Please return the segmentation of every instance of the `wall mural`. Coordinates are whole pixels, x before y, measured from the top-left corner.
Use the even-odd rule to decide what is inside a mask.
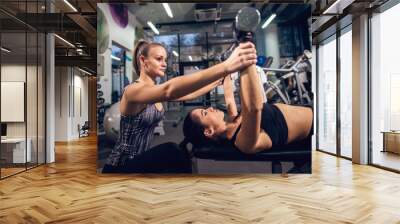
[[[108,20],[112,53],[109,57],[104,57],[104,70],[112,73],[100,77],[101,83],[98,96],[98,146],[97,167],[99,172],[106,173],[185,173],[202,174],[255,172],[260,173],[311,173],[311,137],[313,133],[311,102],[309,81],[311,67],[306,66],[311,54],[308,47],[312,38],[302,38],[298,35],[293,38],[279,36],[280,28],[279,23],[273,33],[277,46],[281,37],[285,43],[276,47],[276,52],[285,47],[289,49],[288,62],[281,67],[267,68],[267,52],[258,49],[265,49],[265,41],[256,46],[259,58],[258,66],[245,71],[256,73],[260,78],[260,91],[255,93],[254,89],[246,89],[246,85],[240,85],[237,72],[241,69],[232,70],[233,76],[226,78],[223,86],[210,85],[224,90],[215,91],[211,88],[205,97],[187,93],[183,101],[175,104],[163,101],[151,90],[154,86],[132,84],[125,89],[128,84],[125,79],[127,65],[131,63],[123,56],[132,55],[131,51],[140,39],[162,44],[165,48],[155,45],[148,48],[148,55],[144,55],[145,60],[140,61],[142,68],[148,68],[139,76],[155,80],[154,85],[167,79],[172,83],[177,82],[185,75],[201,76],[200,70],[221,63],[229,57],[236,58],[237,54],[231,54],[236,43],[267,38],[267,32],[254,32],[262,26],[261,21],[271,20],[270,14],[260,15],[261,7],[244,7],[239,4],[233,5],[237,11],[226,18],[236,22],[233,27],[219,36],[206,32],[213,29],[213,22],[206,29],[202,23],[192,22],[196,19],[185,15],[195,15],[194,7],[186,7],[183,11],[179,3],[169,4],[172,11],[176,13],[174,20],[165,13],[162,5],[158,3],[134,4],[113,4],[101,3],[97,5],[102,8]],[[234,140],[223,134],[232,126],[231,132],[240,133],[240,122],[254,120],[253,116],[258,116],[261,120],[261,114],[256,115],[243,113],[240,121],[231,126],[231,119],[225,119],[237,110],[249,105],[240,101],[250,101],[239,91],[249,91],[258,96],[258,103],[263,105],[263,121],[259,128],[265,131],[271,139],[271,144],[266,143],[255,150],[232,144]],[[299,16],[280,17],[273,23],[284,22],[306,32],[306,36],[310,37],[308,21],[311,16],[311,7],[306,4],[297,4],[286,9]],[[204,132],[205,127],[192,121],[193,117],[189,112],[195,107],[200,118],[203,106],[212,106],[215,120],[222,127],[220,132]],[[193,23],[189,29],[182,26],[174,26],[170,30],[160,25],[168,22],[183,24]],[[292,116],[302,121],[300,125],[296,125],[296,130],[286,128],[293,127],[285,117]],[[284,115],[280,108],[294,108],[300,111],[295,114]],[[188,82],[192,92],[199,90],[196,77]],[[161,33],[152,30],[144,23],[151,20],[160,29]],[[155,60],[166,61],[165,69],[157,69]],[[253,129],[245,135],[238,134],[236,138],[243,139],[257,131]],[[137,111],[120,111],[129,105],[137,107]],[[305,135],[289,139],[289,133],[297,132]],[[264,70],[269,71],[274,79],[267,80]],[[222,8],[231,7],[232,3],[220,3]],[[293,46],[299,46],[299,51],[290,51]],[[279,62],[281,58],[278,53],[274,59]],[[272,93],[270,99],[266,99],[268,91]],[[220,74],[211,74],[212,68],[207,72],[214,77]],[[282,103],[279,107],[271,105],[278,102]],[[228,100],[232,107],[228,107],[224,100]],[[293,33],[281,32],[286,36]],[[132,61],[136,62],[137,58],[132,57]],[[211,8],[215,13],[218,8]],[[297,44],[302,41],[307,43]],[[236,94],[236,100],[232,100]],[[133,80],[137,77],[135,73]]]
[[[110,42],[110,38],[109,33],[110,35],[108,23],[103,11],[99,8],[98,7],[97,26],[97,44],[99,53],[102,54],[107,50]]]
[[[129,19],[128,14],[128,8],[123,4],[110,4],[109,6],[112,17],[117,25],[121,27],[121,28],[125,28],[128,24]]]

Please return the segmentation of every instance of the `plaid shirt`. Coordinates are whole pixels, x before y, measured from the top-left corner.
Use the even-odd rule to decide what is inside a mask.
[[[145,109],[138,114],[134,115],[121,115],[120,126],[120,132],[118,140],[107,160],[107,164],[115,166],[124,165],[126,160],[133,159],[137,155],[142,153],[147,150],[148,150],[150,143],[154,136],[154,132],[155,128],[158,124],[164,117],[165,110],[159,111],[153,103],[152,105],[147,105]]]

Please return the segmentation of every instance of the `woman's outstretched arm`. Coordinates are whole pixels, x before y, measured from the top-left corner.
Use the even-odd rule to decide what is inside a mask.
[[[160,85],[149,85],[145,83],[138,83],[134,85],[129,85],[125,92],[128,101],[136,103],[153,103],[166,101],[170,101],[189,94],[233,72],[238,71],[248,66],[256,63],[256,52],[253,44],[247,43],[245,44],[241,44],[237,47],[229,58],[225,61],[221,63],[204,70],[199,71],[190,75],[176,77]]]
[[[237,107],[234,96],[233,87],[232,82],[231,75],[227,75],[229,76],[225,76],[223,83],[224,94],[224,98],[226,106],[228,117],[228,121],[233,121],[236,117],[238,114]]]
[[[207,85],[196,91],[184,96],[173,100],[174,101],[186,101],[195,99],[199,97],[208,93],[214,89],[218,86],[220,85],[222,79],[215,81],[212,83]]]
[[[257,73],[255,65],[250,65],[245,71],[241,73],[240,78],[240,89],[242,114],[242,125],[237,137],[235,144],[242,152],[249,153],[255,153],[272,147],[272,143],[269,137],[261,128],[261,120],[263,104],[263,99],[261,93],[260,78]]]

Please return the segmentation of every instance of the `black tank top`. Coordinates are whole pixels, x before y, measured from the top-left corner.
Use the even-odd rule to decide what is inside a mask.
[[[272,146],[284,145],[287,143],[288,133],[288,129],[286,121],[282,113],[279,108],[272,104],[264,103],[262,111],[261,128],[268,134],[272,142]],[[236,139],[238,133],[241,127],[241,123],[230,141],[233,146]]]

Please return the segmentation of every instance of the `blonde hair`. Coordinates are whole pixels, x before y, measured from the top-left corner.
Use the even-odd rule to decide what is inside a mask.
[[[140,74],[140,61],[139,59],[142,54],[144,57],[148,57],[148,55],[150,48],[156,46],[160,46],[166,49],[162,44],[154,42],[150,42],[143,39],[140,39],[137,43],[133,51],[133,56],[134,58],[133,63],[134,69],[137,75],[139,76]]]

